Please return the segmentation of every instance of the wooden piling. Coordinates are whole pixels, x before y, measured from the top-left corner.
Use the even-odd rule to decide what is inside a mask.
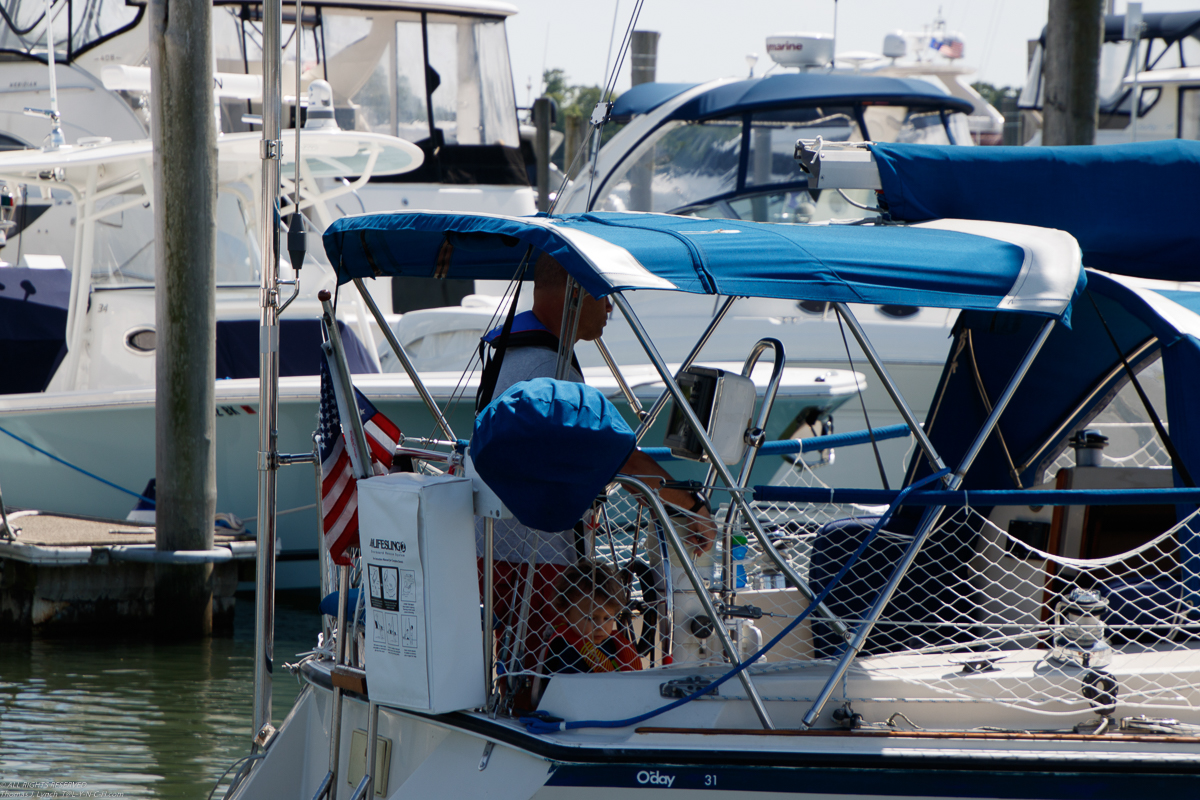
[[[533,106],[533,114],[535,126],[535,145],[537,209],[542,212],[548,211],[550,206],[549,191],[550,132],[552,123],[551,112],[551,100],[545,96],[535,99]]]
[[[1089,145],[1094,143],[1098,119],[1098,89],[1100,52],[1104,33],[1104,0],[1049,0],[1044,59],[1043,145]]]
[[[216,501],[215,460],[215,273],[216,139],[213,98],[211,0],[149,0],[155,228],[155,256],[157,348],[156,357],[156,546],[158,550],[207,550],[213,547],[213,524]],[[158,632],[171,637],[208,636],[212,629],[212,565],[159,565],[155,572],[155,615]]]
[[[656,81],[657,50],[660,34],[654,31],[633,31],[631,41],[631,87]],[[640,211],[654,211],[653,198],[653,179],[656,154],[652,145],[629,171],[629,210]]]

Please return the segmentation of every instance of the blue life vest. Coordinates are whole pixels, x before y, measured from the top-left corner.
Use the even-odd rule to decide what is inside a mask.
[[[491,330],[480,339],[480,359],[483,367],[476,399],[476,413],[480,412],[492,399],[502,365],[505,351],[510,348],[537,347],[557,352],[559,348],[559,338],[542,324],[531,309],[512,316],[510,323],[506,323],[510,328],[506,337],[503,326]],[[582,375],[582,370],[572,350],[571,359],[574,370]]]

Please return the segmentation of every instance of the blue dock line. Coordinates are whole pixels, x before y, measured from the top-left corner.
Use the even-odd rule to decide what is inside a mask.
[[[0,432],[10,437],[34,450],[63,465],[79,472],[104,484],[134,497],[155,507],[155,501],[136,492],[129,490],[66,461],[1,427]]]
[[[810,452],[839,447],[846,447],[870,442],[873,434],[875,441],[881,441],[910,436],[910,429],[904,423],[879,428],[872,431],[865,430],[800,439],[791,439],[777,440],[764,443],[758,454],[763,456],[782,455]],[[647,447],[641,449],[657,461],[667,461],[676,460],[668,447]]]
[[[1200,503],[1200,488],[1167,488],[1159,489],[1058,490],[996,490],[950,491],[938,490],[914,492],[905,498],[904,504],[914,506],[1058,506],[1081,505],[1171,505]],[[832,489],[819,487],[754,486],[754,500],[760,502],[837,503],[872,505],[892,504],[899,496],[899,492],[880,489]]]

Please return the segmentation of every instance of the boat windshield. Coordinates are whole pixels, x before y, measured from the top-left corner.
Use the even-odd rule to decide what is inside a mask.
[[[154,282],[154,218],[148,199],[142,192],[109,195],[97,201],[98,218],[95,227],[91,278],[93,286],[104,287],[151,286]],[[217,193],[216,281],[218,285],[259,284],[261,262],[249,185],[235,184],[221,185]]]
[[[670,121],[653,132],[619,166],[603,186],[596,209],[672,212],[723,203],[735,203],[745,195],[760,195],[773,187],[800,188],[805,195],[807,178],[794,157],[796,139],[821,137],[830,142],[882,141],[951,144],[950,119],[963,114],[947,114],[892,105],[847,105],[778,110],[753,114],[747,119],[740,114],[702,122]],[[754,214],[738,217],[763,221],[811,221],[812,214],[795,218]],[[704,215],[728,217],[727,210]],[[852,211],[844,216],[860,216]]]
[[[331,82],[338,125],[345,129],[391,134],[418,143],[434,140],[439,145],[497,145],[519,148],[515,100],[503,18],[305,4],[301,30],[302,92],[316,78]],[[214,35],[219,72],[262,74],[261,6],[221,5],[214,11]],[[286,96],[295,93],[296,45],[294,13],[284,15],[282,84]],[[230,101],[241,105],[242,113],[225,114],[226,126],[234,130],[249,129],[238,122],[249,107],[245,101]]]
[[[69,0],[64,3],[59,2],[53,10],[53,32],[56,60],[67,62],[105,40],[136,25],[146,10],[144,3],[125,0]],[[0,51],[34,56],[44,60],[46,55],[46,41],[44,20],[46,3],[26,0],[0,0]]]

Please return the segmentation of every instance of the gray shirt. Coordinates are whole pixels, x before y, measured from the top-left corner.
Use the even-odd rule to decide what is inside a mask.
[[[529,561],[532,552],[536,564],[570,565],[578,561],[575,530],[548,532],[532,529],[511,518],[496,521],[494,536],[494,558],[498,561],[525,563]],[[557,364],[557,354],[546,347],[513,347],[506,350],[492,398],[498,397],[515,383],[541,377],[554,377]],[[477,556],[483,557],[484,524],[482,519],[476,519]],[[583,377],[572,368],[568,368],[567,380],[583,383]]]

